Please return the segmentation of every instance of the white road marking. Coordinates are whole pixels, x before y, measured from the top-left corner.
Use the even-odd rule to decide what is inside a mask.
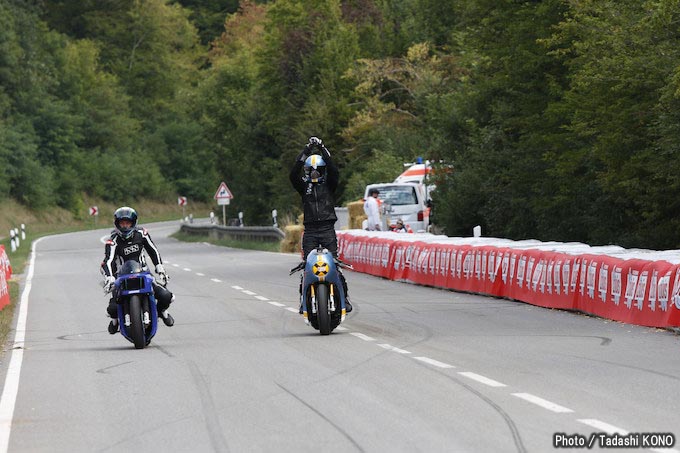
[[[412,357],[416,360],[432,365],[437,367],[446,369],[451,368],[455,368],[455,366],[438,361],[427,357]]]
[[[268,303],[275,306],[280,307],[285,307],[285,304],[279,303],[280,302],[269,301]]]
[[[398,348],[388,344],[378,344],[378,346],[379,346],[387,350],[388,350],[402,354],[412,354],[410,353],[412,352],[401,349]]]
[[[222,281],[216,278],[212,278],[211,281],[219,283]]]
[[[177,267],[179,267],[179,264],[173,263],[172,266]]]
[[[3,391],[0,400],[0,452],[7,452],[11,430],[13,416],[19,385],[19,381],[23,359],[24,346],[29,299],[32,283],[36,253],[35,249],[37,245],[44,237],[33,241],[28,267],[27,275],[23,291],[20,300],[20,304],[14,340],[14,344],[12,348]]]
[[[230,287],[236,290],[241,290],[245,289],[239,286],[233,285],[235,286],[232,286]]]
[[[506,387],[506,385],[497,381],[475,373],[471,372],[459,372],[458,374],[476,381],[489,386],[494,387]]]
[[[299,314],[299,310],[297,309],[296,309],[289,307],[284,308],[288,311],[292,312],[296,314]]]
[[[183,268],[184,271],[186,271],[190,272],[192,270],[189,268]]]
[[[340,326],[339,326],[334,329],[337,331],[347,331],[348,329],[344,327]]]
[[[375,339],[371,337],[361,333],[357,332],[351,332],[350,335],[352,335],[365,341],[375,341]]]
[[[255,298],[262,301],[268,301],[269,299],[263,296],[257,295],[256,294]]]
[[[609,434],[618,433],[622,435],[625,435],[629,433],[628,431],[606,423],[596,419],[577,419],[577,421],[601,431],[605,432]]]
[[[247,295],[253,296],[257,294],[256,293],[248,290],[242,290],[243,293]]]
[[[196,275],[198,276],[202,276],[201,277],[206,275],[202,273],[198,273],[197,271]]]
[[[556,413],[570,413],[575,411],[551,402],[534,395],[526,393],[513,393],[512,395],[522,399]]]

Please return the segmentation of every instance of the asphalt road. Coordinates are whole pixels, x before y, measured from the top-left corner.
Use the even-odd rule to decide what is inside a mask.
[[[571,442],[590,441],[592,433],[669,433],[680,437],[680,337],[672,332],[635,326],[504,300],[393,282],[353,272],[346,272],[355,309],[339,330],[324,338],[305,324],[297,313],[298,277],[287,274],[299,261],[296,255],[239,250],[198,243],[183,243],[166,237],[178,229],[177,223],[160,223],[148,227],[167,264],[176,301],[171,310],[177,323],[171,329],[161,325],[149,348],[138,351],[120,335],[109,335],[98,268],[103,256],[102,230],[48,237],[38,242],[27,308],[24,342],[8,345],[0,370],[5,380],[12,348],[18,347],[23,355],[11,420],[1,420],[8,452],[100,452],[117,451],[210,452],[553,452],[556,433],[564,433]],[[6,385],[2,405],[12,398]],[[649,443],[651,437],[627,437]],[[604,438],[595,438],[595,452]]]

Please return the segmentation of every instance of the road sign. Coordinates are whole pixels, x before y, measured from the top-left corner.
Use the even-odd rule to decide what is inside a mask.
[[[97,206],[93,206],[89,208],[89,212],[91,216],[98,216],[98,208]]]
[[[224,181],[222,181],[216,192],[214,198],[217,199],[225,198],[228,199],[234,199],[233,195],[229,189]]]
[[[179,196],[178,199],[178,205],[181,206],[185,206],[187,203],[187,198],[182,196]]]
[[[219,205],[229,205],[230,200],[234,198],[231,192],[224,181],[222,181],[216,192],[214,197],[217,201]]]

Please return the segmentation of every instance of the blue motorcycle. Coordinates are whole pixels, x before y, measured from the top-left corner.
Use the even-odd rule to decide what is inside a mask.
[[[157,305],[153,288],[154,278],[150,272],[143,269],[142,265],[136,261],[129,260],[124,263],[119,270],[115,285],[114,293],[116,297],[118,308],[118,317],[121,334],[134,345],[136,349],[141,349],[148,345],[156,333],[158,320]]]
[[[290,275],[304,269],[302,281],[300,301],[302,313],[306,324],[310,325],[322,335],[328,335],[344,321],[346,315],[345,294],[338,267],[352,268],[351,266],[336,260],[328,250],[320,246],[310,252],[306,260],[290,271]]]

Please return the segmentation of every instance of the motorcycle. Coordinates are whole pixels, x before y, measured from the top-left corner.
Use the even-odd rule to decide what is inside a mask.
[[[158,322],[157,302],[154,296],[153,284],[154,278],[148,270],[144,270],[141,264],[136,261],[128,260],[121,267],[114,285],[114,292],[117,301],[120,332],[127,340],[134,344],[136,349],[141,349],[148,345],[156,333]]]
[[[339,267],[352,269],[352,266],[335,259],[330,251],[320,246],[316,249],[311,251],[305,260],[290,271],[290,276],[304,269],[301,285],[300,301],[303,315],[306,324],[310,325],[322,335],[328,335],[344,321],[346,314],[345,293],[340,275]]]

